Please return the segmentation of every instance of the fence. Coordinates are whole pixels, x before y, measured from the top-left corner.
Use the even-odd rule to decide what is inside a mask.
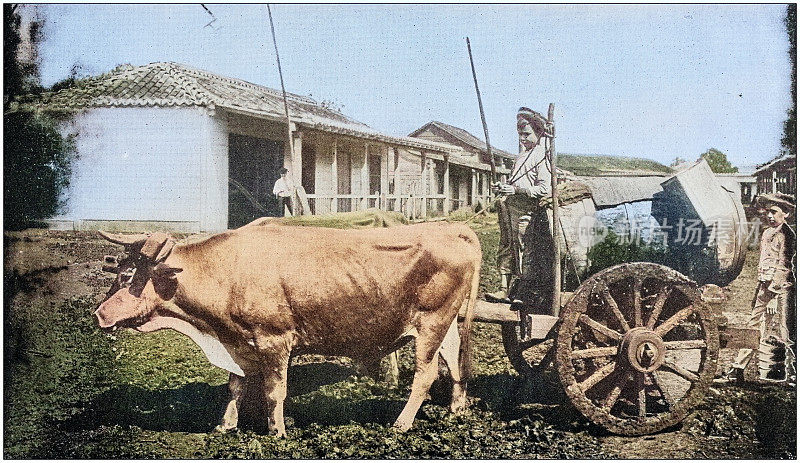
[[[347,212],[363,210],[370,208],[375,208],[383,210],[401,212],[406,218],[422,218],[430,216],[441,215],[445,213],[445,205],[449,203],[449,211],[454,210],[474,204],[478,201],[487,202],[488,196],[476,196],[471,202],[466,199],[454,199],[442,194],[415,195],[407,194],[376,194],[370,195],[348,194],[307,194],[311,214],[321,214],[337,212]]]

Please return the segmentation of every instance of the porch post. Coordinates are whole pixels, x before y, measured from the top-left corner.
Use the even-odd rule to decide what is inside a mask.
[[[302,143],[303,133],[297,129],[292,132],[293,149],[291,151],[291,178],[295,187],[301,187],[302,183]],[[298,200],[300,198],[299,194],[292,196],[292,215],[297,216],[302,208]],[[303,211],[304,215],[308,213],[308,211]]]
[[[477,191],[477,174],[476,169],[472,168],[470,169],[471,177],[471,190],[470,205],[474,205],[476,203],[475,199]]]
[[[330,208],[330,212],[334,212],[334,213],[338,211],[338,198],[337,200],[338,192],[338,173],[337,156],[338,158],[337,149],[337,138],[333,137],[332,154],[333,155],[331,167],[332,195],[331,203]]]
[[[427,194],[428,160],[425,152],[422,150],[421,180],[421,186],[420,197],[422,201],[422,209],[421,213],[423,218],[427,218]]]
[[[398,183],[398,167],[400,163],[399,160],[400,157],[399,152],[399,148],[393,146],[392,151],[392,194],[394,195],[393,210],[396,211],[402,211],[401,197],[399,197],[400,191]]]
[[[388,210],[387,199],[389,179],[389,147],[384,145],[381,154],[381,170],[380,193],[380,209],[384,210]]]
[[[367,209],[369,202],[367,197],[370,193],[369,188],[369,142],[364,142],[364,161],[361,170],[360,174],[361,178],[361,189],[362,195],[361,204],[359,209],[362,210]]]
[[[429,158],[428,163],[428,191],[425,192],[431,197],[437,193],[438,189],[438,185],[436,185],[435,178],[436,165],[435,160]],[[436,202],[432,202],[430,207],[432,212],[437,211]],[[426,204],[430,203],[430,201],[426,199]]]
[[[444,212],[445,214],[449,214],[451,210],[451,203],[450,180],[450,169],[449,156],[445,156],[444,161],[443,191],[445,195]]]

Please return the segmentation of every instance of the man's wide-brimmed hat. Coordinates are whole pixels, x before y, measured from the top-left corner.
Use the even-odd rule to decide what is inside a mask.
[[[770,193],[768,194],[762,194],[756,197],[756,202],[757,206],[766,208],[772,205],[776,205],[782,209],[785,212],[789,213],[795,211],[795,198],[791,195],[783,193]]]
[[[526,107],[521,107],[518,111],[517,118],[527,120],[537,132],[542,133],[548,136],[552,136],[552,131],[547,122],[547,119],[541,115],[541,114]]]

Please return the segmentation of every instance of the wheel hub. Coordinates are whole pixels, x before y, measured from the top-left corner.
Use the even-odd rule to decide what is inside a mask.
[[[630,330],[626,333],[620,345],[619,354],[622,361],[638,371],[647,373],[655,371],[663,364],[666,352],[666,348],[661,337],[653,331],[643,327],[638,327]]]

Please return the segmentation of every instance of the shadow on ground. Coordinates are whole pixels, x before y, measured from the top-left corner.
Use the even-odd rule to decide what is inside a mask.
[[[205,383],[190,383],[179,388],[166,390],[148,390],[140,387],[123,385],[111,389],[100,395],[85,407],[85,411],[63,423],[61,427],[66,431],[73,431],[94,429],[103,425],[135,426],[146,430],[178,432],[207,432],[214,428],[222,414],[227,400],[227,385],[211,386]]]
[[[190,383],[175,389],[150,390],[137,386],[123,385],[115,387],[99,395],[83,407],[84,411],[61,424],[61,430],[72,431],[95,429],[99,426],[133,426],[152,431],[185,432],[197,433],[210,431],[220,422],[229,398],[228,388],[226,384],[214,386],[204,383]],[[361,400],[348,397],[337,398],[328,395],[312,393],[325,385],[341,382],[356,375],[354,369],[333,363],[315,363],[293,366],[290,370],[289,398],[286,404],[286,416],[298,426],[306,426],[312,423],[323,425],[336,425],[354,422],[363,424],[368,423],[391,424],[401,411],[405,401],[380,398],[372,398]],[[244,430],[265,431],[266,408],[260,394],[260,378],[254,377],[246,381],[239,426]]]
[[[209,432],[221,421],[229,396],[227,385],[212,386],[205,383],[190,383],[175,389],[150,390],[137,386],[123,385],[115,387],[98,396],[84,407],[84,412],[73,417],[59,426],[66,431],[89,430],[103,425],[135,426],[146,430],[176,432]],[[289,426],[305,427],[313,423],[328,426],[352,423],[390,425],[402,411],[409,391],[407,386],[393,391],[382,383],[371,382],[371,388],[360,382],[352,386],[359,391],[370,390],[366,397],[348,394],[330,394],[318,392],[322,386],[347,381],[357,375],[353,368],[329,362],[295,365],[290,369],[289,389],[285,412]],[[603,432],[593,427],[565,402],[564,395],[556,379],[550,377],[537,381],[507,374],[474,377],[469,384],[469,394],[478,409],[492,412],[505,422],[529,418],[543,421],[557,430],[568,431],[589,430],[594,434]],[[252,377],[246,382],[239,427],[259,432],[265,432],[267,411],[260,395],[260,378]],[[430,403],[447,408],[451,398],[452,384],[447,378],[435,381],[430,393]]]

